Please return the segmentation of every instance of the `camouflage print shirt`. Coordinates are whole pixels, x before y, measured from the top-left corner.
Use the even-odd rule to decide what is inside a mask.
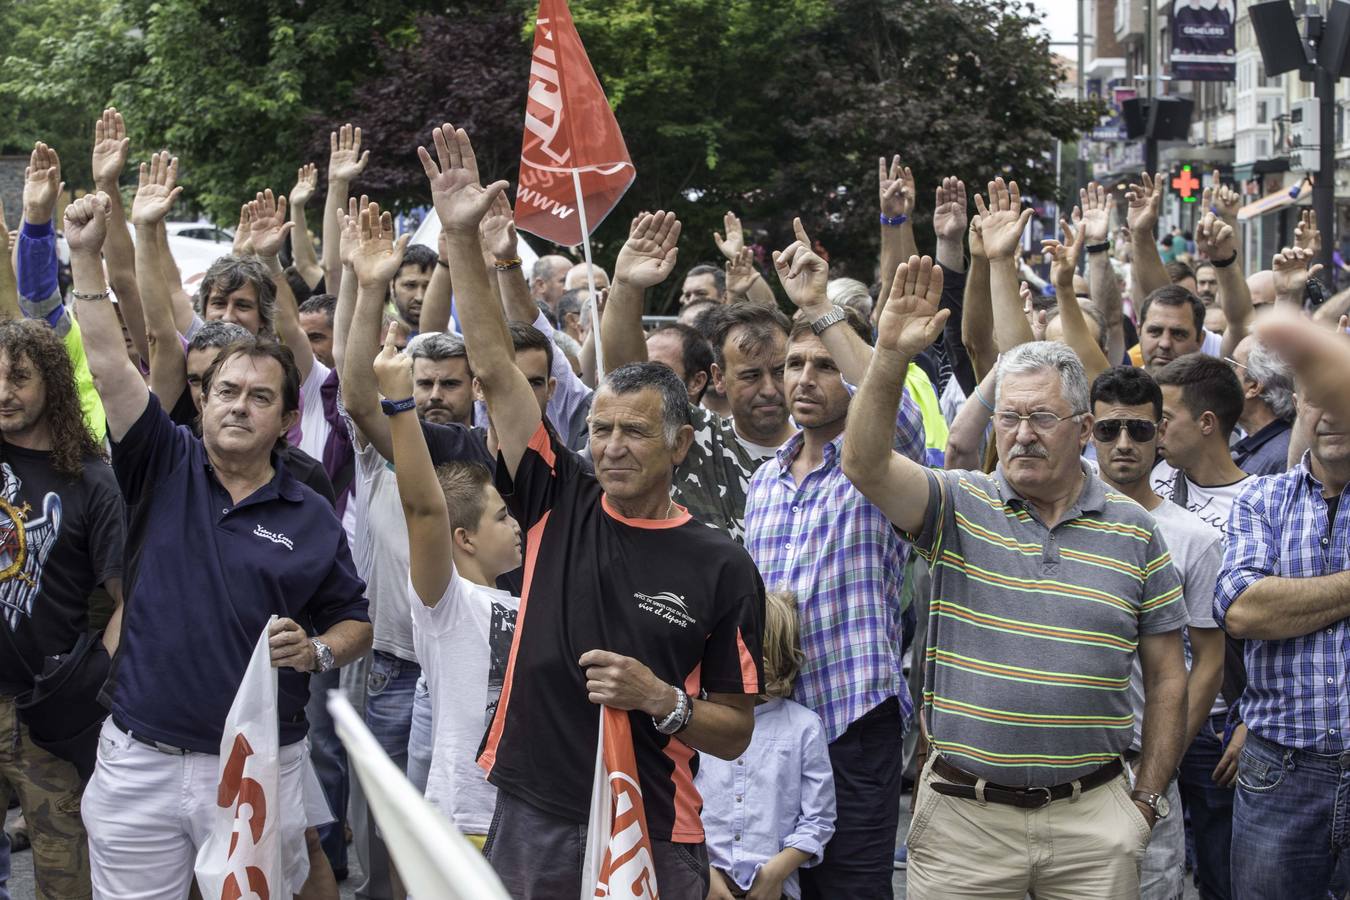
[[[673,495],[676,502],[686,507],[692,516],[706,525],[722,531],[739,543],[743,543],[746,499],[750,480],[754,473],[769,457],[756,457],[742,445],[735,432],[732,422],[703,407],[691,404],[690,412],[695,438],[687,457],[675,472]]]

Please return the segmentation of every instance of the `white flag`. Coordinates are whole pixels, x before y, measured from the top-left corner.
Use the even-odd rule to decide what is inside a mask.
[[[225,723],[221,746],[216,823],[197,854],[195,872],[204,898],[240,897],[279,898],[290,896],[290,889],[282,859],[279,800],[277,670],[271,666],[268,627],[263,628]]]
[[[338,735],[345,747],[352,770],[359,779],[364,794],[409,896],[424,900],[511,900],[484,856],[426,800],[385,753],[346,698],[336,690],[329,693],[328,706]]]
[[[655,869],[638,774],[628,714],[604,705],[599,716],[596,762],[583,870],[581,900],[659,900]]]

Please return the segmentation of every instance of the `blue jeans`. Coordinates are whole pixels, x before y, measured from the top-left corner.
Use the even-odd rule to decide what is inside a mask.
[[[431,762],[434,740],[431,702],[425,674],[417,680],[414,696],[406,773],[409,780],[421,793],[425,794]]]
[[[1249,733],[1240,755],[1233,826],[1232,859],[1233,881],[1236,900],[1325,900],[1331,895],[1343,897],[1350,877],[1350,753],[1325,755],[1290,749]]]
[[[1204,724],[1182,758],[1177,782],[1184,808],[1190,819],[1195,853],[1195,878],[1202,900],[1230,900],[1232,894],[1230,868],[1234,791],[1215,784],[1211,776],[1223,753],[1222,738],[1224,726],[1224,716],[1213,716]]]
[[[412,723],[414,690],[421,674],[420,665],[375,649],[371,655],[366,680],[364,721],[381,747],[400,770],[407,768],[409,739]],[[378,900],[390,896],[389,874],[390,866],[388,854],[367,806],[363,802],[362,807],[366,814],[365,822],[354,826],[354,838],[363,844],[360,852],[366,876],[365,882],[356,888],[356,896],[362,900]]]
[[[337,668],[328,672],[310,675],[310,697],[305,713],[308,722],[311,760],[335,821],[317,829],[322,848],[338,879],[344,878],[348,867],[345,828],[349,788],[349,779],[346,756],[327,708],[327,692],[339,689],[340,673]]]

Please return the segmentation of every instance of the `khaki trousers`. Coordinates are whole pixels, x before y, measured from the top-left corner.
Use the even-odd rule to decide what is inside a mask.
[[[1125,776],[1074,797],[1053,802],[1037,811],[947,796],[931,789],[931,783],[943,780],[933,774],[931,756],[920,777],[918,802],[908,836],[907,897],[911,900],[993,900],[1024,900],[1028,893],[1037,900],[1137,900],[1140,896],[1140,864],[1150,837],[1150,827],[1131,799]]]

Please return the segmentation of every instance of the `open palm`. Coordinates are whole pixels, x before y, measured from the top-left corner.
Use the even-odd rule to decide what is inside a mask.
[[[361,127],[354,127],[349,123],[342,126],[338,131],[330,133],[330,154],[328,179],[349,183],[362,173],[369,159],[369,151],[361,152],[362,136]]]
[[[166,217],[181,191],[176,185],[178,163],[176,158],[171,158],[167,152],[153,154],[149,164],[141,164],[139,171],[139,185],[133,203],[131,216],[133,224],[140,226],[156,224]]]
[[[379,205],[373,202],[358,215],[357,240],[351,252],[351,261],[359,286],[383,286],[393,279],[401,265],[409,235],[405,235],[396,242],[394,238],[394,229],[391,215],[387,212],[381,213]]]
[[[291,229],[291,223],[287,222],[286,210],[287,202],[285,196],[275,197],[269,188],[250,202],[250,210],[252,217],[250,228],[251,241],[256,254],[261,257],[273,257],[278,255]]]
[[[125,167],[129,149],[129,140],[122,115],[113,107],[104,110],[99,120],[96,124],[94,145],[92,155],[92,170],[95,183],[102,184],[117,181]]]
[[[919,354],[937,339],[949,315],[949,311],[939,309],[943,279],[942,268],[934,265],[931,257],[912,256],[898,267],[889,298],[883,309],[878,326],[877,347],[898,352],[911,358]]]
[[[419,147],[418,152],[431,187],[433,206],[445,230],[477,232],[481,222],[491,207],[496,196],[505,190],[507,183],[501,180],[486,187],[482,186],[472,145],[465,131],[447,123],[432,131],[437,157],[434,161],[425,147]]]
[[[681,225],[673,212],[658,211],[640,215],[631,228],[629,237],[620,251],[615,266],[616,279],[643,289],[659,284],[671,274],[678,254],[677,246]]]
[[[518,244],[512,208],[504,193],[499,193],[493,200],[487,213],[482,220],[481,227],[484,249],[500,260],[509,260],[517,255]]]

